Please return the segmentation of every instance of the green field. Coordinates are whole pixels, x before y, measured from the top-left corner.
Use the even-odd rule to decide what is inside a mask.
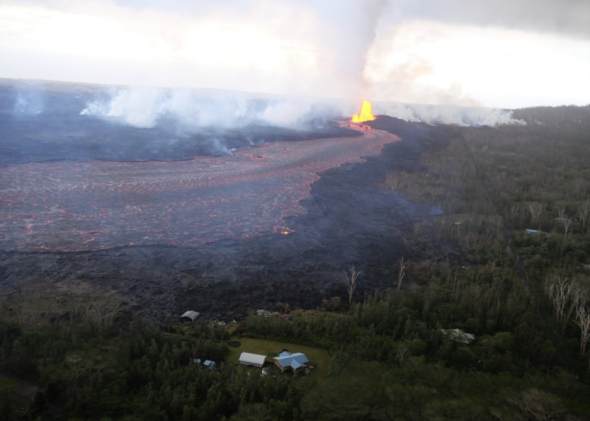
[[[13,389],[20,385],[22,381],[15,379],[9,377],[1,376],[0,376],[0,390]]]
[[[269,353],[274,353],[279,354],[284,348],[293,353],[298,352],[304,353],[315,368],[309,375],[314,378],[322,378],[327,376],[330,357],[327,350],[282,342],[277,342],[268,340],[239,337],[234,337],[230,340],[240,342],[241,346],[237,348],[231,348],[227,359],[228,362],[238,364],[241,353],[246,352],[255,354],[266,355]],[[274,363],[273,357],[266,356],[267,363]]]

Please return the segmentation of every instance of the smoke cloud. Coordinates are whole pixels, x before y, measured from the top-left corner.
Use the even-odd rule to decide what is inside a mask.
[[[325,31],[322,37],[327,49],[336,55],[335,72],[341,79],[343,84],[349,86],[351,97],[359,101],[368,95],[372,87],[371,80],[365,76],[365,71],[368,53],[376,37],[378,24],[390,0],[366,0],[355,2],[343,2],[339,0],[318,0],[313,3],[320,16],[321,20],[325,26]]]
[[[387,115],[408,121],[419,122],[430,124],[449,124],[463,126],[471,126],[475,127],[486,126],[495,127],[501,125],[522,125],[526,124],[523,120],[512,119],[513,111],[500,109],[466,107],[442,105],[409,104],[391,103],[376,103],[374,106],[374,112],[378,115],[383,114]]]
[[[426,60],[420,57],[409,57],[406,61],[399,64],[392,68],[383,79],[375,83],[375,90],[379,92],[381,97],[390,98],[395,98],[396,102],[413,103],[423,103],[437,105],[446,105],[450,104],[465,107],[480,107],[484,106],[480,102],[469,96],[463,94],[463,90],[461,85],[458,81],[453,83],[445,89],[438,88],[433,86],[420,84],[421,79],[434,74],[434,66]]]
[[[112,92],[109,99],[90,102],[80,114],[97,117],[110,121],[141,128],[152,128],[164,121],[172,121],[182,131],[193,132],[205,127],[211,127],[223,129],[239,128],[253,124],[269,125],[297,129],[306,129],[313,119],[342,117],[342,107],[335,103],[325,102],[311,99],[265,96],[236,92],[211,91],[204,93],[188,90],[168,90],[152,88],[129,88]]]
[[[188,90],[169,90],[150,88],[129,88],[111,92],[110,98],[90,102],[80,114],[97,117],[108,121],[140,128],[151,128],[171,121],[179,132],[197,132],[204,128],[227,129],[237,129],[253,124],[274,126],[295,129],[308,129],[312,123],[317,124],[317,119],[348,119],[357,109],[358,105],[355,101],[269,96],[229,91],[216,91],[203,92]],[[465,100],[467,106],[455,106],[378,102],[374,103],[374,114],[387,115],[409,121],[423,122],[430,124],[454,124],[464,126],[495,126],[509,124],[525,124],[512,118],[512,111],[499,109],[484,108]],[[447,95],[457,95],[450,90]],[[445,95],[439,91],[436,95]]]
[[[41,90],[31,88],[29,89],[20,90],[17,94],[13,109],[13,114],[15,118],[19,118],[41,114],[44,110],[44,100]]]

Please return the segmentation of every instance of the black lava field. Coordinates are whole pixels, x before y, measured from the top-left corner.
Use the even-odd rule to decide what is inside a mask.
[[[158,143],[169,134],[166,128],[138,129],[110,124],[78,113],[93,95],[77,88],[46,93],[46,111],[35,116],[13,117],[14,88],[0,87],[0,285],[12,285],[31,276],[58,282],[73,278],[115,288],[127,296],[139,314],[156,323],[190,309],[202,312],[204,316],[228,320],[243,318],[249,309],[273,309],[277,301],[289,303],[294,307],[315,308],[323,298],[346,294],[343,271],[354,265],[363,272],[357,293],[390,286],[383,281],[395,277],[392,263],[403,257],[462,260],[455,246],[435,240],[432,234],[416,240],[412,226],[418,218],[435,217],[436,210],[418,206],[381,186],[388,170],[418,171],[421,151],[448,143],[449,134],[445,128],[381,117],[364,127],[324,120],[313,130],[297,131],[274,127],[248,127],[239,132],[215,132],[227,148],[233,148],[233,155],[219,154],[208,148],[207,133],[198,133],[175,145]],[[252,146],[251,138],[266,139]]]

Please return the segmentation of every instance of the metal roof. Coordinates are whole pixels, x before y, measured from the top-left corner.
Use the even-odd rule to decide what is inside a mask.
[[[284,352],[279,355],[281,356],[274,358],[279,362],[282,367],[287,367],[291,366],[293,369],[297,369],[309,361],[308,360],[305,355],[306,354],[300,353],[294,353],[292,354],[288,352]]]
[[[240,356],[239,361],[242,362],[260,365],[263,365],[265,362],[265,358],[267,358],[263,355],[249,353],[243,352]]]
[[[200,313],[195,311],[187,311],[180,317],[182,318],[186,317],[191,319],[193,321],[197,319],[199,317]]]

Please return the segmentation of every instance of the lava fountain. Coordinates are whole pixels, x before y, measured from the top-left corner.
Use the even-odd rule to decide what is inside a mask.
[[[351,122],[356,123],[361,123],[367,121],[371,121],[376,119],[372,112],[372,104],[368,101],[364,100],[362,104],[361,109],[358,115],[354,114],[351,120]]]

